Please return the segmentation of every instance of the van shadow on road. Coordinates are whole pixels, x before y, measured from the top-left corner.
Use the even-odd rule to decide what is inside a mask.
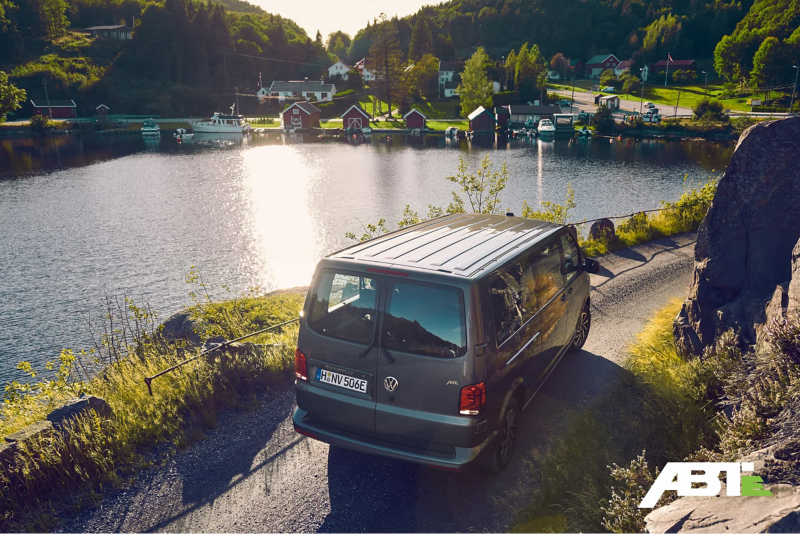
[[[574,354],[567,354],[522,415],[516,455],[506,470],[500,473],[489,473],[478,468],[472,468],[461,474],[444,472],[395,460],[391,460],[331,447],[328,456],[328,483],[330,512],[318,531],[325,532],[342,532],[487,531],[504,531],[515,519],[515,513],[525,504],[537,482],[537,466],[531,450],[539,457],[552,445],[572,414],[585,407],[599,394],[615,383],[625,373],[621,367],[605,358],[584,350]]]

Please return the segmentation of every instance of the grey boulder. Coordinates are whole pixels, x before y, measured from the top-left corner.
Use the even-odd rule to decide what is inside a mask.
[[[108,418],[113,416],[113,411],[108,402],[101,398],[96,396],[83,394],[81,396],[70,399],[60,407],[50,412],[47,417],[48,422],[57,427],[63,426],[67,422],[84,413],[88,410],[94,410],[99,416]]]

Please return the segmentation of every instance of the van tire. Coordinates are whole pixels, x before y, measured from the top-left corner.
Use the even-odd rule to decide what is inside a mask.
[[[571,352],[577,352],[581,350],[587,340],[591,326],[591,312],[589,303],[587,301],[579,317],[573,334],[573,338],[569,350]]]
[[[509,402],[503,415],[498,433],[493,442],[485,453],[483,460],[483,467],[491,471],[498,472],[504,470],[508,465],[513,455],[518,437],[518,425],[521,414],[519,403],[515,397],[512,397]]]

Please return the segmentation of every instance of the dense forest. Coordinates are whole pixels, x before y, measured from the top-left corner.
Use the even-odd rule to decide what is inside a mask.
[[[174,114],[206,113],[208,109],[223,109],[229,106],[236,92],[254,94],[261,78],[266,85],[274,79],[320,78],[321,72],[336,58],[328,53],[321,38],[312,40],[297,24],[239,0],[206,3],[194,0],[165,0],[159,3],[134,0],[0,0],[2,33],[0,45],[0,69],[9,72],[11,81],[28,92],[28,98],[43,98],[43,80],[47,79],[50,99],[70,98],[79,102],[79,114],[86,115],[100,102],[110,105],[114,112]],[[121,23],[134,24],[134,39],[128,42],[105,39],[90,39],[69,29]]]
[[[492,58],[497,59],[526,42],[536,43],[547,58],[561,52],[568,58],[585,60],[596,54],[613,53],[621,59],[632,59],[648,63],[666,58],[668,51],[675,58],[709,58],[722,37],[731,33],[750,7],[751,2],[731,0],[564,0],[557,2],[542,0],[459,0],[425,7],[414,15],[396,20],[401,47],[405,52],[410,49],[413,30],[421,17],[429,29],[433,53],[443,59],[467,58],[481,45]],[[370,25],[355,36],[347,49],[347,60],[363,57],[371,41],[374,27]]]
[[[596,54],[613,53],[620,59],[633,59],[634,67],[667,58],[700,60],[717,72],[732,89],[741,92],[792,83],[792,63],[800,60],[800,0],[789,0],[653,0],[452,0],[401,18],[378,17],[352,37],[338,30],[324,38],[317,30],[313,39],[294,22],[241,0],[0,0],[0,71],[8,72],[10,81],[28,92],[28,98],[42,98],[45,79],[52,99],[70,98],[79,103],[79,115],[91,114],[96,104],[103,102],[115,112],[172,115],[203,114],[214,109],[226,109],[239,93],[245,113],[254,111],[259,80],[318,79],[327,74],[325,69],[339,58],[350,65],[366,57],[367,67],[399,82],[385,85],[383,97],[407,104],[409,98],[437,97],[436,72],[438,60],[466,60],[483,47],[490,80],[504,76],[509,86],[523,88],[516,63],[523,48],[530,56],[531,95],[542,92],[542,65],[564,58],[585,60]],[[134,24],[133,41],[88,38],[73,29],[119,23]],[[401,75],[407,62],[416,62],[416,69]]]

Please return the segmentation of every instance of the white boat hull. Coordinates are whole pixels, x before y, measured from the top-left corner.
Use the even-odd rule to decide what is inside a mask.
[[[218,125],[201,122],[190,123],[195,133],[238,133],[243,134],[249,132],[249,126]]]

